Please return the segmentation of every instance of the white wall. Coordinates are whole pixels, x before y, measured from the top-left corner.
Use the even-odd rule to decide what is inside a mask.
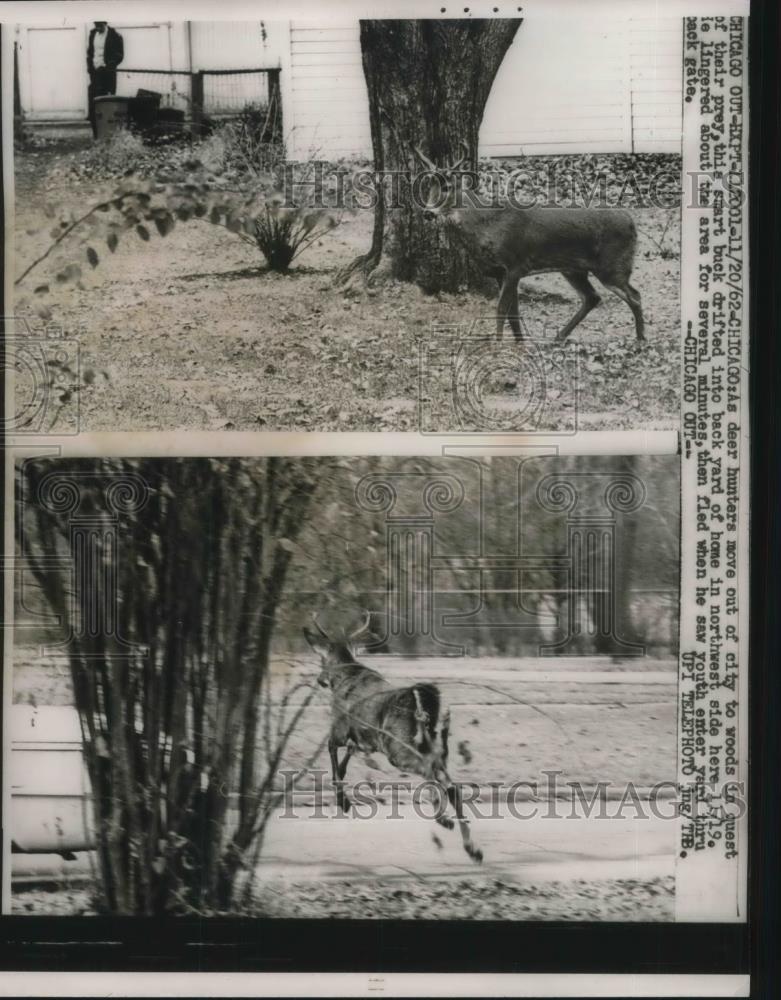
[[[525,19],[501,66],[488,102],[480,135],[480,154],[495,157],[556,152],[679,152],[681,141],[682,66],[682,22],[680,18],[545,19],[537,17]],[[371,157],[367,93],[362,71],[358,21],[345,22],[191,22],[189,39],[185,23],[136,24],[115,22],[125,39],[125,68],[187,70],[191,55],[194,69],[280,68],[288,155],[302,159],[314,152],[325,158]],[[19,28],[21,99],[29,118],[83,118],[86,114],[86,38],[89,25]],[[206,79],[207,103],[224,111],[265,97],[264,77],[240,76]],[[190,86],[186,76],[122,74],[118,74],[118,94],[133,95],[139,87],[176,90],[167,102],[186,106]]]
[[[681,147],[682,67],[682,20],[678,18],[548,20],[528,17],[523,23],[500,68],[486,107],[480,135],[480,155],[495,157],[562,152],[679,152]],[[355,156],[370,157],[371,149],[366,89],[361,66],[358,26],[355,22],[325,26],[320,22],[293,22],[291,26],[291,98],[285,107],[289,154],[302,159],[316,149],[325,157]]]
[[[193,64],[196,69],[235,69],[253,67],[273,68],[280,65],[281,55],[288,42],[288,27],[286,22],[237,22],[205,22],[193,21],[191,25]]]
[[[204,70],[212,69],[233,70],[253,68],[279,68],[288,46],[288,26],[286,22],[191,22],[192,68]],[[215,112],[238,111],[248,103],[265,104],[268,98],[268,77],[264,74],[243,74],[227,76],[206,75],[204,82],[204,94],[206,109]]]
[[[574,21],[526,19],[521,26],[500,68],[487,104],[480,135],[480,152],[488,156],[514,156],[520,153],[617,152],[625,150],[631,142],[631,120],[629,104],[629,70],[625,44],[626,22],[617,21],[605,22],[593,18]]]
[[[133,96],[140,87],[164,93],[166,104],[187,108],[190,96],[189,71],[192,51],[192,69],[238,69],[279,67],[288,45],[289,32],[287,22],[191,22],[189,33],[185,22],[129,22],[117,20],[110,23],[123,35],[125,57],[117,75],[117,95]],[[29,120],[84,119],[87,112],[86,46],[92,21],[75,25],[54,24],[43,27],[18,27],[15,35],[19,48],[20,94],[23,109]],[[220,78],[206,76],[205,93],[207,109],[238,110],[248,102],[265,100],[267,93],[265,75],[250,74]],[[130,70],[184,71],[174,76],[161,72],[129,73]]]
[[[117,73],[117,94],[121,96],[134,96],[139,88],[157,91],[163,94],[185,95],[189,98],[189,80],[185,75],[174,77],[166,75],[122,73],[122,69],[154,69],[169,70],[187,67],[187,59],[183,25],[167,23],[129,24],[118,22],[110,22],[122,35],[124,46],[124,59]],[[177,101],[173,95],[166,103],[176,105]]]
[[[92,21],[75,25],[21,26],[17,28],[15,37],[18,46],[20,78],[20,96],[23,110],[28,119],[85,119],[87,112],[87,94],[86,49]],[[127,23],[111,22],[123,36],[125,56],[123,65],[129,68],[172,69],[176,57],[181,60],[184,49],[183,26],[164,23]],[[134,94],[139,85],[149,87],[165,78],[152,77],[141,80],[118,74],[117,94],[123,95]]]
[[[682,121],[682,21],[676,18],[662,19],[640,18],[629,21],[629,46],[632,74],[632,110],[635,152],[680,152]]]
[[[368,98],[361,60],[358,20],[324,27],[322,22],[292,22],[290,32],[290,78],[286,92],[287,99],[283,116],[289,157],[304,159],[314,151],[324,158],[335,159],[344,156],[371,157],[371,140],[368,113]]]
[[[86,31],[83,25],[66,27],[56,25],[18,29],[17,35],[20,95],[23,111],[27,117],[70,118],[87,116]]]

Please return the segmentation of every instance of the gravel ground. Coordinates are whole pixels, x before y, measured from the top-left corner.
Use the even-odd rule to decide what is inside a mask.
[[[313,883],[286,884],[278,892],[269,887],[259,894],[259,903],[266,915],[278,917],[352,917],[412,919],[448,919],[664,921],[673,919],[674,879],[670,877],[650,880],[583,880],[522,884],[493,879],[472,878],[455,881],[416,881],[403,884]]]
[[[452,919],[611,921],[668,921],[674,918],[674,881],[672,877],[640,881],[632,879],[530,883],[518,883],[475,877],[456,881],[444,880],[376,882],[335,881],[268,884],[257,890],[255,903],[248,911],[250,915],[289,918]],[[85,888],[19,890],[13,901],[13,914],[77,915],[92,911],[91,890]]]
[[[62,886],[55,884],[31,887],[23,885],[15,885],[11,899],[11,910],[13,915],[77,916],[93,912],[94,901],[92,888],[87,886]]]

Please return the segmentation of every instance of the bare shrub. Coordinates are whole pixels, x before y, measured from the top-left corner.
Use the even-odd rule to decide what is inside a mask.
[[[289,685],[280,700],[271,699],[269,653],[290,558],[317,485],[308,463],[272,458],[257,462],[238,460],[100,460],[52,465],[47,460],[26,463],[19,480],[19,551],[65,630],[74,697],[81,724],[84,756],[89,771],[103,910],[142,915],[229,910],[243,871],[256,862],[268,818],[282,795],[273,785],[288,741],[309,705],[314,689],[305,681]],[[102,567],[92,579],[85,571],[79,530],[74,530],[71,501],[91,516],[90,565]],[[114,547],[116,526],[112,503],[120,509],[121,541]]]

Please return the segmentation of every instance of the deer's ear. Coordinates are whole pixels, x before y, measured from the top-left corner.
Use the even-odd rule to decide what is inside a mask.
[[[329,651],[329,643],[321,636],[311,631],[306,627],[302,629],[304,636],[311,648],[323,658],[325,658]]]

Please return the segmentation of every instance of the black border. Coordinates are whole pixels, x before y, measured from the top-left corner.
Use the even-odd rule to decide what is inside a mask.
[[[127,971],[438,972],[744,973],[752,969],[752,996],[774,997],[778,994],[779,882],[779,667],[781,656],[779,629],[781,549],[781,446],[776,408],[781,370],[777,337],[781,334],[781,206],[779,178],[781,167],[781,106],[778,59],[781,42],[778,0],[752,0],[750,23],[750,215],[752,504],[751,555],[751,653],[750,924],[667,924],[262,920],[228,919],[159,921],[143,919],[0,917],[0,970]]]
[[[283,920],[230,918],[190,919],[7,917],[2,920],[1,970],[124,971],[216,971],[325,973],[329,972],[570,973],[746,973],[749,969],[746,924],[671,924],[471,921]]]
[[[750,27],[750,237],[751,339],[750,344],[751,462],[751,561],[750,700],[751,714],[749,812],[750,848],[749,897],[752,997],[777,997],[779,993],[779,943],[781,939],[779,863],[779,815],[778,788],[781,753],[779,718],[781,645],[779,627],[781,563],[781,442],[778,406],[781,357],[777,340],[781,331],[781,183],[781,75],[779,68],[781,29],[778,0],[752,0]]]

